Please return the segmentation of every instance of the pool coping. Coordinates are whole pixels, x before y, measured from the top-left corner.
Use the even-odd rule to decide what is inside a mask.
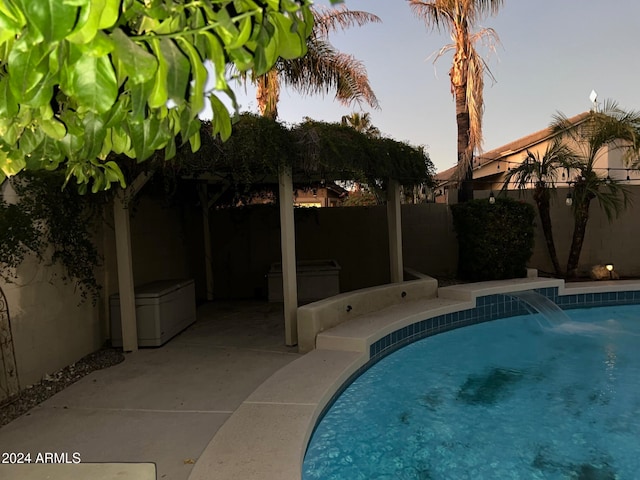
[[[522,314],[522,305],[507,293],[533,289],[557,302],[562,308],[629,304],[640,303],[640,280],[621,280],[569,283],[556,279],[528,278],[457,285],[438,288],[436,297],[387,307],[368,315],[361,316],[318,334],[316,349],[280,369],[252,393],[221,427],[203,452],[191,473],[189,480],[228,480],[241,478],[247,480],[271,478],[281,480],[300,480],[306,447],[317,422],[337,394],[364,369],[402,346],[430,335],[476,323]]]

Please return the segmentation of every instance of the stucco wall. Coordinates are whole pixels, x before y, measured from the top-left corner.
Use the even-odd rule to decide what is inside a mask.
[[[46,264],[34,257],[28,257],[17,270],[17,276],[12,283],[2,282],[1,286],[7,300],[19,380],[22,387],[35,383],[45,375],[75,362],[85,355],[95,351],[101,347],[105,337],[100,315],[102,308],[101,301],[94,307],[91,301],[81,302],[82,298],[72,285],[68,285],[60,280],[65,274],[60,267]],[[9,203],[16,202],[17,196],[6,181],[0,188],[3,199]],[[0,382],[4,381],[4,366],[0,358]],[[100,249],[101,238],[99,234],[95,239]],[[99,270],[97,278],[102,278]]]
[[[340,278],[341,292],[389,283],[389,260],[386,206],[312,209],[295,209],[297,260],[335,259],[341,265]],[[210,215],[213,255],[214,290],[216,298],[267,298],[266,275],[271,264],[280,261],[279,213],[276,206],[254,206],[239,209],[212,210]],[[403,205],[404,265],[432,275],[450,275],[454,273],[457,256],[455,236],[446,205],[426,204],[422,205]],[[202,244],[198,239],[200,246],[192,248],[198,255],[193,268],[196,278],[203,278],[195,271],[203,269]],[[195,246],[195,237],[203,238],[200,223],[195,219],[188,223],[193,226],[193,235],[188,235]],[[203,288],[198,286],[198,296],[203,297]],[[200,212],[192,212],[196,217]]]
[[[193,245],[186,233],[186,223],[191,217],[179,207],[171,207],[163,206],[161,201],[145,195],[143,191],[131,206],[130,226],[131,230],[132,264],[135,285],[140,285],[158,280],[192,278],[191,259],[192,247],[202,249],[202,244]],[[104,233],[105,279],[105,291],[107,296],[118,292],[118,284],[115,242],[115,233],[113,229],[113,212],[110,206],[107,217],[107,226]]]
[[[19,379],[22,387],[38,382],[46,373],[50,373],[77,361],[84,356],[99,349],[103,343],[104,339],[100,315],[100,306],[94,307],[90,300],[81,304],[81,298],[72,285],[67,285],[59,280],[63,273],[59,267],[43,265],[34,257],[23,263],[19,268],[16,283],[2,284],[6,296],[9,308]]]
[[[298,260],[336,259],[341,266],[340,283],[342,292],[383,284],[389,282],[389,266],[386,207],[354,207],[296,210],[296,246]],[[213,254],[214,290],[216,298],[266,298],[266,275],[271,263],[280,261],[279,224],[277,207],[260,206],[242,209],[211,211]],[[454,276],[457,268],[457,241],[448,206],[439,204],[402,205],[403,251],[404,265],[433,276]],[[591,213],[580,262],[579,273],[587,275],[592,265],[612,262],[620,276],[640,276],[640,250],[635,246],[640,230],[636,217],[640,203],[640,186],[629,186],[635,208],[631,207],[618,219],[610,223],[595,201],[591,204]],[[572,210],[564,204],[568,189],[558,189],[552,204],[552,219],[557,251],[562,268],[566,267],[573,230]],[[192,239],[194,256],[192,270],[196,279],[203,278],[202,231],[198,219],[199,212],[194,212]],[[541,229],[536,227],[534,252],[529,267],[545,272],[553,272]],[[510,191],[510,197],[533,203],[530,192]],[[204,298],[201,279],[198,295]],[[476,192],[479,197],[487,192]],[[541,225],[538,217],[535,225]]]
[[[629,186],[630,197],[632,204],[619,218],[609,222],[606,215],[599,207],[597,201],[592,201],[589,220],[579,266],[579,273],[585,275],[590,271],[591,265],[613,263],[618,274],[625,277],[635,277],[640,276],[640,250],[637,246],[637,240],[640,235],[640,223],[637,219],[640,210],[640,186]],[[552,205],[552,224],[560,265],[564,270],[567,262],[573,229],[573,219],[570,207],[565,206],[566,195],[569,189],[558,189]],[[539,227],[536,231],[536,246],[530,265],[541,270],[551,272],[552,268],[547,252],[542,231]],[[530,200],[530,193],[526,198]]]

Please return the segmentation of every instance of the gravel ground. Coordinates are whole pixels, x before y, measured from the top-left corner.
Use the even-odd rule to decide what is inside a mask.
[[[86,356],[77,362],[43,378],[39,383],[26,387],[20,393],[0,402],[0,427],[21,416],[39,404],[77,381],[91,372],[116,365],[124,360],[122,352],[116,349],[106,348]]]

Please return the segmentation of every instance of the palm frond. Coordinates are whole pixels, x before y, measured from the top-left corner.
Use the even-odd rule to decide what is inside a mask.
[[[260,77],[253,76],[251,80],[258,86],[256,95],[261,115],[266,113],[274,119],[277,115],[277,105],[281,84],[289,86],[303,95],[312,94],[325,94],[335,90],[335,98],[346,106],[356,102],[361,105],[365,103],[376,109],[381,108],[369,82],[366,69],[363,63],[352,56],[339,52],[327,40],[328,34],[334,30],[380,22],[380,18],[367,12],[347,10],[345,7],[336,9],[313,9],[315,22],[313,32],[307,40],[307,53],[304,57],[290,60],[279,59],[271,71]],[[244,74],[242,79],[248,78]]]
[[[345,105],[351,105],[354,101],[360,104],[364,102],[374,108],[380,108],[379,102],[370,85],[364,64],[353,56],[339,52],[328,42],[317,39],[310,43],[307,54],[303,57],[278,64],[280,78],[283,83],[304,95],[313,94],[325,94],[332,91],[336,92],[335,98]]]
[[[409,0],[411,9],[417,17],[424,21],[428,28],[440,31],[445,30],[453,31],[456,25],[464,23],[468,26],[476,25],[483,17],[495,15],[505,2],[502,0]]]
[[[314,24],[313,35],[326,39],[330,33],[340,30],[344,30],[356,26],[363,26],[369,23],[380,23],[383,21],[377,16],[365,11],[348,10],[345,6],[335,8],[313,8],[314,20]]]
[[[424,22],[428,28],[438,30],[436,31],[448,30],[452,30],[455,23],[453,14],[453,10],[446,5],[440,5],[444,2],[432,1],[410,0],[410,6],[415,15]]]
[[[507,190],[511,184],[520,189],[526,189],[528,185],[534,185],[549,188],[554,188],[561,177],[561,171],[575,169],[579,162],[574,153],[569,147],[557,139],[550,143],[541,157],[538,153],[533,153],[527,150],[525,160],[516,167],[512,168],[507,172],[503,185],[502,190]]]

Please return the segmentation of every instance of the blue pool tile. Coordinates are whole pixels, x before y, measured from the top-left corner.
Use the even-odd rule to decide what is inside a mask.
[[[476,298],[476,307],[446,314],[426,319],[404,327],[393,332],[373,343],[369,349],[370,361],[363,369],[368,368],[372,362],[376,362],[390,353],[408,344],[434,334],[460,327],[511,316],[528,314],[529,311],[525,303],[507,295],[496,294]],[[640,291],[610,292],[601,292],[558,296],[558,289],[554,287],[537,290],[540,294],[552,299],[562,308],[569,309],[593,306],[640,303]]]

